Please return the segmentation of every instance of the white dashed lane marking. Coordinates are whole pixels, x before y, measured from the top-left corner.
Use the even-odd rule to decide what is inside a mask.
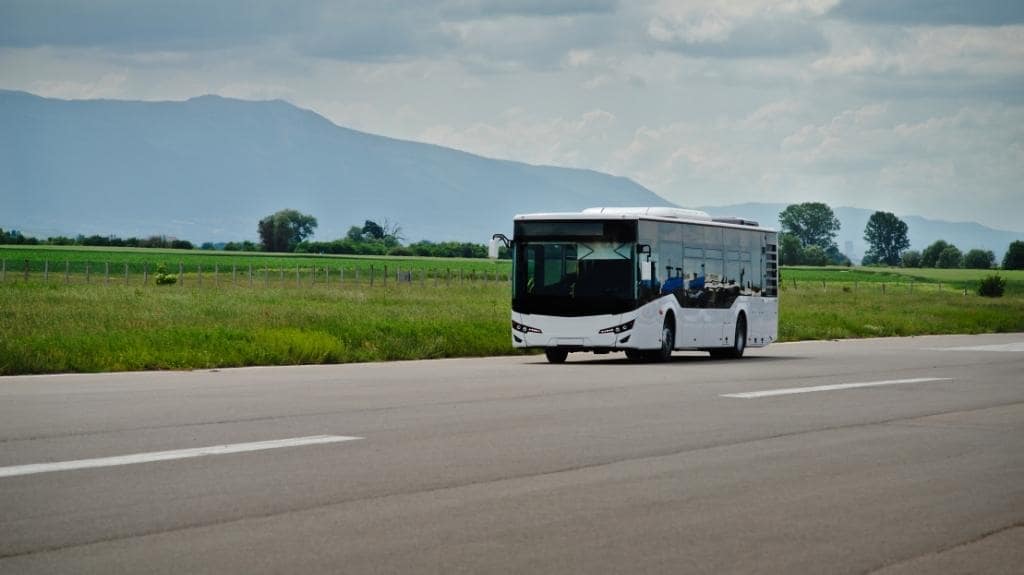
[[[832,391],[859,388],[891,385],[943,381],[951,381],[953,378],[915,378],[909,379],[868,382],[851,383],[805,387],[779,389],[729,394],[724,394],[720,397],[749,399],[774,396],[798,394],[827,391]]]
[[[215,455],[222,455],[290,447],[294,447],[341,442],[363,439],[358,437],[327,435],[319,435],[266,441],[219,445],[204,447],[165,451],[140,453],[117,456],[57,462],[31,464],[5,467],[0,467],[0,477],[7,477],[52,472],[125,465],[161,461],[191,458]]]

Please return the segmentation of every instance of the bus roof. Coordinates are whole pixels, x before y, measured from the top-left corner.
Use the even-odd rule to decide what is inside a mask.
[[[675,222],[686,222],[719,227],[726,227],[755,230],[775,233],[774,229],[760,226],[757,221],[736,217],[713,218],[704,211],[677,208],[655,207],[598,207],[585,209],[581,212],[562,212],[519,214],[514,217],[514,221],[549,220],[607,220],[611,219],[628,220],[645,220]]]

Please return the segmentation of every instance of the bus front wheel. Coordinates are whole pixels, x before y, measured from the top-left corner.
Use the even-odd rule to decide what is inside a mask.
[[[547,348],[544,352],[549,363],[556,364],[560,364],[565,362],[568,355],[568,351],[563,349]]]

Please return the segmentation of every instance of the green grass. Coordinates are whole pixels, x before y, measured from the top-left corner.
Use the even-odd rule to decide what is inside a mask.
[[[288,289],[183,289],[175,287],[74,286],[9,283],[0,286],[0,374],[206,368],[235,366],[349,362],[510,354],[508,287],[503,283],[468,283],[443,286],[413,286]]]
[[[782,285],[788,288],[812,287],[812,283],[820,287],[822,282],[844,284],[912,284],[916,287],[937,290],[941,287],[945,289],[974,291],[981,279],[989,275],[997,274],[1007,279],[1007,294],[1012,295],[1024,294],[1024,270],[982,270],[960,269],[894,268],[875,268],[815,267],[793,266],[782,268]]]
[[[184,286],[123,285],[119,282],[65,285],[57,277],[44,284],[37,273],[26,283],[20,274],[11,274],[0,286],[0,374],[109,371],[151,369],[191,369],[238,366],[371,361],[512,354],[509,330],[509,290],[507,282],[479,281],[432,281],[396,284],[339,283],[293,286],[293,276],[282,283],[214,287],[210,277],[201,288],[192,276]],[[953,333],[1024,332],[1024,272],[1001,272],[1007,279],[1007,296],[993,299],[976,296],[973,285],[988,272],[965,270],[895,270],[828,268],[784,268],[780,300],[780,337],[781,341]],[[965,296],[961,286],[971,286]]]

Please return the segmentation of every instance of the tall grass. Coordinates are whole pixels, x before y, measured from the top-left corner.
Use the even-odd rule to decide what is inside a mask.
[[[233,290],[41,285],[8,283],[0,286],[0,370],[1,374],[156,369],[175,369],[311,363],[327,363],[510,354],[508,285],[481,282],[436,287],[416,286],[286,289]]]
[[[192,369],[237,366],[349,362],[510,354],[510,298],[508,282],[472,282],[418,281],[414,283],[304,285],[302,289],[290,287],[200,287],[121,285],[47,283],[14,277],[0,284],[0,374],[109,371],[151,369]],[[815,280],[798,281],[796,290],[786,281],[780,294],[780,337],[781,341],[878,336],[1024,331],[1024,276],[1009,275],[1006,298],[983,298],[959,288],[938,290],[938,282],[913,286],[867,282],[841,270],[814,270]],[[783,278],[790,277],[792,269],[784,269]]]

